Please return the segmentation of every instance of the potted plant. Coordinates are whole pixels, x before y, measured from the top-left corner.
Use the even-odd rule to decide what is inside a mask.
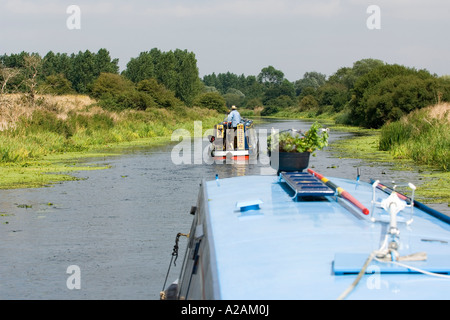
[[[308,167],[311,153],[314,157],[316,150],[321,150],[328,145],[328,137],[329,139],[328,129],[323,129],[319,123],[315,122],[306,133],[294,129],[284,131],[277,133],[273,133],[268,139],[268,145],[271,167],[279,171],[301,171]]]

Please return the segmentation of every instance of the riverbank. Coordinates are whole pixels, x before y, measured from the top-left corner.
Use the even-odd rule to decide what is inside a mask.
[[[352,137],[331,143],[329,147],[336,157],[343,159],[350,158],[354,159],[356,158],[361,159],[373,166],[389,164],[393,170],[401,170],[414,172],[418,173],[420,183],[417,187],[416,194],[418,200],[425,203],[444,203],[449,207],[450,197],[450,172],[441,170],[433,166],[421,165],[416,164],[413,160],[397,156],[393,153],[386,151],[380,151],[378,147],[381,134],[381,130],[355,128],[343,126],[337,126],[332,129],[355,133]]]
[[[416,110],[403,117],[398,121],[385,124],[381,129],[381,134],[379,146],[380,150],[385,150],[390,152],[397,158],[403,158],[412,159],[416,163],[435,167],[447,172],[450,168],[450,103],[442,103],[432,106]]]
[[[78,179],[70,174],[75,171],[96,170],[105,169],[109,167],[96,164],[99,158],[121,154],[124,148],[139,146],[154,146],[168,144],[171,140],[171,135],[174,130],[182,128],[192,133],[194,129],[194,121],[203,120],[203,130],[208,129],[224,117],[213,110],[199,108],[153,109],[146,111],[133,111],[111,112],[98,107],[93,100],[85,96],[43,96],[38,98],[39,103],[33,108],[19,108],[15,114],[9,108],[9,118],[4,117],[0,120],[3,130],[0,134],[0,172],[2,176],[0,183],[0,189],[6,189],[48,186],[54,183]],[[346,126],[334,125],[335,120],[325,114],[312,118],[310,114],[297,114],[295,118],[311,121],[317,120],[335,130],[350,132],[354,134],[353,138],[337,141],[329,146],[337,158],[359,158],[375,165],[379,163],[388,163],[398,170],[416,171],[420,173],[422,182],[417,192],[419,199],[427,203],[449,203],[450,175],[447,171],[439,171],[429,166],[419,166],[403,157],[396,157],[394,153],[379,150],[380,131]],[[10,102],[16,99],[15,106],[20,106],[20,96],[9,96]],[[91,164],[89,158],[95,159]]]
[[[75,95],[59,96],[38,96],[35,103],[31,105],[20,95],[3,95],[0,102],[1,114],[0,122],[2,131],[0,133],[0,172],[2,176],[0,183],[0,189],[22,188],[47,186],[54,183],[76,179],[69,173],[76,171],[104,169],[108,167],[90,164],[87,159],[116,155],[121,149],[137,146],[157,146],[170,142],[172,132],[177,129],[183,129],[194,132],[194,121],[202,120],[204,130],[221,120],[224,115],[219,115],[216,111],[202,108],[189,108],[182,106],[170,109],[152,108],[145,111],[126,110],[119,112],[107,111],[97,105],[96,101],[86,96]]]

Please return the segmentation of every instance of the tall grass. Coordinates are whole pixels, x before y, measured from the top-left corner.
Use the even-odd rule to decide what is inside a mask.
[[[10,116],[5,122],[4,128],[0,133],[0,163],[15,163],[40,158],[48,154],[78,151],[84,151],[117,143],[134,141],[142,138],[170,137],[173,131],[178,128],[192,129],[194,121],[202,120],[205,129],[224,118],[215,111],[198,108],[189,108],[181,106],[174,109],[169,109],[152,108],[145,111],[125,110],[120,112],[107,111],[84,99],[77,96],[67,96],[58,103],[50,98],[43,97],[41,103],[33,109],[29,106],[24,105],[20,99],[15,107],[13,102],[7,108],[12,110],[16,108],[21,110],[20,116],[12,120]]]
[[[446,171],[450,169],[450,104],[439,104],[439,105],[417,110],[402,118],[398,121],[386,124],[382,127],[379,145],[380,150],[390,151],[396,157],[413,159],[416,163],[434,166]]]

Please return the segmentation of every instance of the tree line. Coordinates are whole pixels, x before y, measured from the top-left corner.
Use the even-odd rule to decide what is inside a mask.
[[[23,52],[18,54],[0,55],[0,94],[19,92],[24,93],[33,100],[37,93],[50,94],[88,94],[100,100],[100,104],[105,107],[122,109],[131,108],[144,110],[149,107],[170,107],[178,105],[192,106],[195,99],[201,91],[202,85],[197,66],[197,62],[194,53],[178,49],[174,51],[162,52],[155,48],[148,52],[143,52],[137,57],[130,60],[123,72],[119,73],[118,59],[112,59],[110,53],[105,49],[101,49],[96,53],[88,50],[71,54],[49,52],[43,57],[36,53]]]
[[[325,112],[338,114],[339,122],[373,128],[379,128],[386,122],[398,120],[402,115],[431,104],[450,100],[450,77],[439,77],[425,70],[418,70],[400,65],[392,65],[376,59],[364,59],[355,62],[352,67],[342,67],[328,77],[324,74],[313,71],[305,73],[302,78],[292,82],[286,79],[283,72],[271,66],[264,67],[258,75],[237,75],[230,72],[206,75],[200,78],[195,53],[178,49],[166,52],[155,48],[130,59],[124,71],[119,74],[118,59],[112,59],[106,48],[95,52],[85,51],[71,54],[48,52],[43,58],[35,53],[0,55],[0,93],[23,92],[33,101],[37,93],[64,94],[88,94],[98,99],[101,106],[112,109],[130,108],[144,110],[150,107],[174,108],[180,105],[205,107],[224,112],[234,104],[250,110],[260,106],[262,115],[272,115],[284,110]]]
[[[203,81],[207,90],[221,94],[226,100],[227,105],[236,104],[249,108],[260,106],[264,107],[261,115],[272,115],[284,110],[301,111],[313,110],[318,114],[325,112],[339,114],[337,120],[342,123],[361,126],[369,128],[379,128],[384,124],[391,121],[395,121],[414,110],[437,103],[450,101],[450,76],[444,76],[440,77],[425,70],[419,70],[396,64],[388,64],[378,59],[362,59],[354,63],[352,67],[342,67],[329,77],[323,74],[314,71],[305,73],[302,79],[291,82],[284,78],[284,73],[271,66],[262,69],[258,76],[240,76],[230,73],[213,74],[204,76]]]

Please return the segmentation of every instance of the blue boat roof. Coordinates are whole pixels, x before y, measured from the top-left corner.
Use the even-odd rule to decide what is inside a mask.
[[[367,257],[381,245],[387,230],[389,218],[383,215],[383,209],[372,210],[373,189],[371,184],[337,178],[328,178],[347,191],[373,212],[378,221],[374,222],[340,197],[327,195],[319,198],[297,199],[289,185],[275,176],[245,176],[205,182],[208,210],[208,236],[215,263],[220,299],[336,299],[352,284]],[[358,284],[348,296],[349,299],[450,299],[450,279],[424,274],[389,264],[373,261],[367,270],[372,274],[365,274]],[[426,252],[428,260],[404,263],[431,271],[450,272],[450,225],[414,207],[412,224],[405,223],[410,217],[409,207],[398,214],[400,237],[399,253],[403,256],[419,252]],[[376,199],[387,197],[383,191],[376,190]]]

